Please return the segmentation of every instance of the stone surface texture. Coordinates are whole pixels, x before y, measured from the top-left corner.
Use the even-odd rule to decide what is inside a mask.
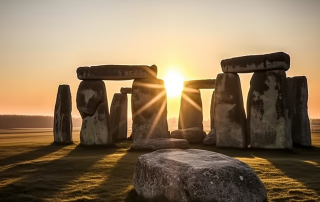
[[[188,128],[197,127],[203,130],[203,124],[202,103],[200,91],[201,90],[197,89],[188,88],[183,90],[181,98],[180,110],[179,115],[178,125],[178,129],[184,129]]]
[[[110,124],[111,124],[110,128],[110,132],[112,136],[114,141],[127,139],[127,94],[117,93],[115,93],[113,97],[113,98],[110,109]]]
[[[215,129],[212,129],[206,136],[203,141],[203,144],[206,145],[210,145],[215,146],[216,144],[216,136]]]
[[[82,125],[80,133],[80,141],[82,145],[108,145],[113,143],[112,134],[111,136],[109,132],[108,113],[108,109],[106,103],[101,103],[98,107],[95,114],[92,116],[87,116],[87,117],[83,119]]]
[[[289,113],[291,118],[291,128],[292,140],[294,145],[311,146],[311,136],[310,123],[308,113],[308,89],[307,78],[304,76],[295,76],[297,77],[287,78],[287,93]]]
[[[108,107],[108,103],[105,85],[103,81],[95,80],[86,80],[81,82],[78,88],[76,103],[77,101],[77,107],[80,113],[83,120],[80,133],[80,140],[81,144],[86,145],[105,145],[113,143],[112,137],[110,133],[110,120]]]
[[[138,194],[146,198],[153,198],[161,196],[172,201],[186,202],[190,200],[205,201],[238,201],[267,202],[267,194],[264,186],[260,179],[248,165],[236,159],[217,153],[205,150],[191,149],[184,150],[172,149],[165,149],[142,155],[138,159],[135,168],[133,180],[134,188]]]
[[[206,136],[205,132],[201,130],[201,129],[197,127],[193,127],[193,128],[180,129],[172,131],[171,132],[170,137],[173,138],[180,139],[184,139],[188,141],[190,143],[201,143],[205,137]]]
[[[69,85],[59,85],[56,100],[54,112],[54,126],[53,130],[54,136],[54,142],[59,143],[71,143],[73,142],[72,135],[72,117],[71,113],[72,109],[72,99]]]
[[[277,53],[273,53],[261,55],[251,55],[238,57],[227,59],[222,60],[221,63],[222,71],[226,73],[244,73],[261,71],[274,70],[282,70],[287,71],[290,67],[290,56],[287,54],[283,52],[275,52]]]
[[[77,75],[78,79],[83,80],[129,80],[134,79],[153,78],[157,77],[157,66],[153,65],[152,66],[142,65],[101,65],[99,66],[83,67],[79,67],[77,70]]]
[[[286,73],[282,70],[274,70],[272,71],[258,72],[254,73],[251,79],[250,84],[247,101],[248,125],[249,129],[248,130],[249,140],[248,144],[250,144],[252,148],[262,148],[277,149],[292,148],[291,127],[291,122],[289,118],[289,113],[286,96]]]
[[[243,100],[240,79],[237,73],[223,73],[218,75],[216,81],[216,87],[214,95],[214,100],[213,107],[211,115],[211,120],[213,120],[213,127],[216,133],[216,145],[221,147],[247,148],[246,131],[246,117],[243,102]]]
[[[168,126],[167,119],[167,102],[166,93],[163,80],[154,78],[156,79],[140,79],[134,80],[132,87],[132,95],[131,99],[132,113],[133,122],[132,127],[132,137],[134,141],[138,139],[166,138],[170,137],[169,136]]]
[[[123,87],[120,89],[120,93],[125,94],[132,94],[132,88],[127,87]]]
[[[184,86],[185,88],[202,89],[214,89],[215,87],[215,79],[205,79],[201,80],[194,80],[186,81],[184,82]]]
[[[150,150],[154,151],[162,149],[187,149],[189,148],[189,144],[188,141],[182,139],[166,138],[156,138],[152,139],[143,139],[135,140],[132,145],[131,148],[131,149],[136,150]]]

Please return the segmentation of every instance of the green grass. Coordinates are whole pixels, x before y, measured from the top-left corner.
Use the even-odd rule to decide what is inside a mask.
[[[64,146],[50,144],[51,137],[45,142],[38,141],[34,143],[30,142],[22,143],[12,141],[9,145],[8,135],[5,143],[1,142],[2,133],[0,136],[0,201],[123,201],[132,189],[132,180],[135,162],[138,157],[147,152],[143,151],[129,151],[131,141],[122,142],[111,148],[92,148],[82,147],[77,144]],[[296,148],[290,151],[284,150],[250,150],[224,149],[199,145],[191,145],[191,148],[206,149],[234,157],[246,163],[253,168],[265,185],[269,201],[320,201],[320,133],[313,133],[313,148]]]

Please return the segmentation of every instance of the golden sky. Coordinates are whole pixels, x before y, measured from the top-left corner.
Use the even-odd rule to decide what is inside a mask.
[[[70,84],[73,98],[73,116],[79,116],[75,103],[76,90],[80,82],[76,77],[76,67],[104,64],[156,64],[158,68],[158,78],[164,78],[170,69],[174,69],[182,74],[185,80],[194,79],[211,79],[221,72],[220,61],[225,58],[250,54],[259,54],[280,51],[288,53],[291,57],[291,67],[287,73],[288,76],[303,75],[307,76],[309,87],[309,117],[320,118],[320,91],[320,1],[316,0],[301,1],[295,0],[272,0],[216,1],[212,0],[178,1],[111,1],[57,0],[53,1],[37,0],[9,0],[0,2],[0,114],[16,114],[53,115],[56,94],[59,84]],[[109,103],[114,93],[119,91],[121,87],[130,87],[133,81],[106,81]],[[168,99],[168,117],[177,117],[179,112],[180,96]],[[212,90],[202,90],[204,119],[208,119]],[[241,74],[243,94],[245,103],[251,74]]]

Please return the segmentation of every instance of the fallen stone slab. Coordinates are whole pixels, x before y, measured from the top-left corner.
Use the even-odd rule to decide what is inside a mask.
[[[92,116],[88,116],[85,118],[83,120],[80,133],[80,143],[83,145],[108,145],[113,143],[113,139],[111,133],[109,132],[108,113],[108,109],[106,103],[101,103],[98,107],[95,114]]]
[[[203,89],[214,89],[215,87],[215,79],[206,79],[202,80],[195,80],[185,81],[184,83],[184,87],[186,88]]]
[[[150,150],[154,151],[162,149],[187,149],[189,148],[189,144],[188,141],[182,139],[166,138],[155,138],[153,139],[141,139],[133,141],[133,143],[131,147],[132,150]]]
[[[206,136],[203,141],[204,146],[205,145],[209,145],[208,146],[210,145],[215,146],[216,144],[216,134],[214,129],[212,129]]]
[[[123,87],[120,89],[120,93],[125,94],[132,94],[132,88],[127,87]]]
[[[86,81],[81,81],[78,88],[76,99],[77,108],[82,118],[84,119],[85,117],[94,115],[98,107],[101,103],[107,103],[107,97],[105,84],[103,81],[99,80],[84,80]]]
[[[99,65],[101,66],[79,67],[77,70],[77,75],[78,79],[83,80],[128,80],[137,79],[156,78],[157,76],[157,66],[153,65],[152,66],[142,65]]]
[[[201,143],[205,137],[206,136],[205,132],[201,130],[201,129],[197,127],[194,127],[192,128],[181,129],[177,130],[171,131],[170,137],[173,138],[180,139],[184,139],[188,141],[190,143]]]
[[[181,98],[180,110],[179,114],[178,125],[178,129],[184,129],[188,128],[197,127],[203,130],[203,122],[202,103],[200,91],[199,89],[194,89],[188,88],[183,90]]]
[[[72,135],[72,116],[71,114],[72,108],[70,86],[68,85],[59,85],[56,100],[54,112],[54,125],[53,129],[54,137],[54,142],[57,143],[64,143],[68,144],[73,142]]]
[[[287,78],[287,93],[289,113],[291,118],[291,128],[292,140],[294,145],[311,146],[311,136],[310,123],[308,113],[308,89],[307,78],[304,76],[295,76],[297,77]]]
[[[252,169],[245,163],[233,158],[217,153],[205,150],[191,149],[184,150],[174,149],[164,149],[141,155],[138,159],[134,169],[133,183],[135,191],[141,196],[147,199],[159,197],[172,201],[186,202],[192,200],[201,202],[212,201],[246,201],[267,202],[267,194],[264,185]]]
[[[226,73],[245,73],[261,71],[274,70],[282,70],[287,71],[290,67],[290,56],[287,54],[283,52],[277,52],[273,53],[260,55],[251,55],[231,58],[222,60],[221,63],[222,71]]]
[[[216,87],[214,95],[215,96],[214,101],[213,107],[211,115],[211,120],[213,120],[213,127],[216,133],[216,146],[220,147],[247,148],[247,127],[246,116],[244,108],[243,101],[240,78],[237,73],[223,73],[218,75],[216,81]]]
[[[131,102],[133,123],[132,124],[132,137],[134,141],[138,139],[166,138],[170,137],[169,136],[168,126],[167,119],[167,100],[166,93],[163,80],[155,78],[153,79],[137,79],[133,81],[132,90]]]
[[[115,93],[113,97],[113,98],[110,109],[110,124],[111,124],[110,128],[110,132],[112,136],[114,141],[127,139],[127,94],[117,93]]]
[[[248,130],[249,140],[248,144],[250,144],[252,148],[256,148],[279,149],[292,148],[291,125],[291,121],[289,116],[288,103],[286,95],[286,72],[282,70],[271,70],[273,71],[255,72],[252,76],[250,83],[250,88],[248,93],[247,104]]]

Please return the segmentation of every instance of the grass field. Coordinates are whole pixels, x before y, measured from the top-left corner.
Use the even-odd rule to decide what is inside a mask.
[[[145,152],[129,151],[131,141],[124,141],[111,148],[89,148],[79,146],[79,131],[74,131],[74,138],[75,144],[66,146],[52,145],[52,129],[23,129],[21,130],[0,130],[0,201],[123,201],[132,187],[132,178],[136,159]],[[225,154],[237,158],[251,166],[263,182],[267,190],[269,201],[320,201],[320,133],[312,133],[314,147],[310,148],[296,148],[290,151],[282,150],[251,150],[221,149],[214,147],[208,147],[200,145],[191,145],[191,148],[205,149]]]

